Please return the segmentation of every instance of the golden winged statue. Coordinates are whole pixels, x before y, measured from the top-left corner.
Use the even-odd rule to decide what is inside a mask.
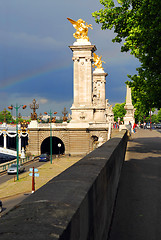
[[[99,56],[94,53],[93,52],[93,56],[94,64],[91,66],[96,67],[99,69],[102,69],[103,71],[102,63],[106,63],[105,62],[101,60],[102,56],[99,57]]]
[[[85,39],[89,41],[89,37],[87,36],[88,34],[88,28],[89,28],[93,29],[91,24],[87,25],[89,24],[85,23],[85,21],[81,19],[79,19],[76,21],[69,18],[67,18],[72,24],[73,26],[76,30],[77,31],[73,34],[74,38],[79,39]]]

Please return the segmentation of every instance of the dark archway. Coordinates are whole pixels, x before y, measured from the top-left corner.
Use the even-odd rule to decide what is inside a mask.
[[[2,133],[0,136],[0,147],[3,147],[4,145],[4,139],[2,138],[4,138]]]
[[[64,154],[65,150],[65,148],[64,144],[61,139],[56,137],[52,137],[52,152],[53,156],[55,154]],[[41,153],[46,153],[50,154],[50,137],[47,138],[42,142],[41,147]],[[61,147],[58,147],[59,146]]]
[[[7,147],[8,149],[12,149],[16,150],[16,136],[14,137],[9,137],[7,134]],[[15,134],[11,134],[9,135],[13,135]]]
[[[21,141],[22,147],[24,147],[25,150],[26,148],[26,147],[28,144],[28,136],[24,137],[21,137],[21,139],[22,143]]]

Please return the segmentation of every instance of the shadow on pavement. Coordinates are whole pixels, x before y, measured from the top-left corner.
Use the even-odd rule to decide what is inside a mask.
[[[109,239],[107,240],[160,240],[161,238],[161,169],[161,138],[138,138],[134,139],[129,143],[128,150],[128,161],[125,161],[123,167],[120,179],[118,191],[111,229]]]

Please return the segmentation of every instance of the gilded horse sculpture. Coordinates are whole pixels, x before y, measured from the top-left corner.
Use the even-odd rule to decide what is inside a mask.
[[[93,29],[91,24],[87,25],[89,24],[85,23],[85,21],[81,19],[79,19],[76,21],[73,20],[69,18],[67,18],[72,24],[73,26],[76,30],[77,31],[73,34],[74,38],[79,39],[87,39],[85,40],[89,41],[89,37],[87,36],[88,34],[88,28],[89,28]]]
[[[105,62],[101,60],[102,56],[99,57],[99,56],[94,53],[93,52],[93,56],[94,64],[92,66],[94,67],[92,68],[97,67],[98,69],[102,69],[103,71],[102,63],[106,63]]]

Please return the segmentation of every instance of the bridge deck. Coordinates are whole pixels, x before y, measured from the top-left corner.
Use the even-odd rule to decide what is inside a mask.
[[[17,156],[17,151],[16,150],[8,149],[6,147],[6,149],[2,147],[0,147],[0,153],[3,154],[14,156]]]
[[[126,155],[126,160],[123,167],[120,181],[116,203],[113,220],[109,240],[144,240],[142,239],[151,240],[160,240],[161,236],[161,229],[160,225],[161,221],[161,134],[154,130],[145,130],[141,129],[143,130],[138,130],[136,134],[132,136],[132,140],[128,141],[128,147]]]

